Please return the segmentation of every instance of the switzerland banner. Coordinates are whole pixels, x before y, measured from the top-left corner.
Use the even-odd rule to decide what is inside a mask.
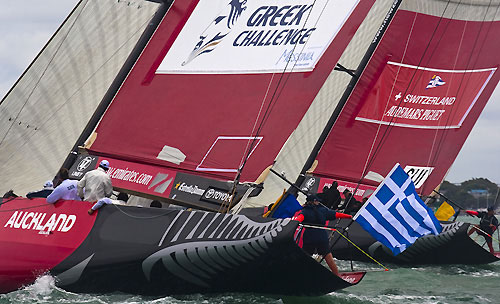
[[[388,62],[355,120],[404,127],[430,129],[444,129],[459,128],[462,124],[469,112],[495,72],[496,68],[472,70],[448,70],[420,67],[392,62]]]

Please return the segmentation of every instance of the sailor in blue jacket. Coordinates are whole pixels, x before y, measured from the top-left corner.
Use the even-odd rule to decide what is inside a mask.
[[[321,227],[325,225],[327,220],[332,220],[338,218],[352,218],[352,216],[345,214],[336,212],[320,204],[321,200],[317,195],[308,195],[306,203],[299,215],[295,218],[305,224]],[[317,253],[322,255],[333,273],[339,275],[338,269],[329,248],[328,234],[326,230],[322,229],[310,228],[309,227],[305,229],[303,237],[303,249],[309,254]]]

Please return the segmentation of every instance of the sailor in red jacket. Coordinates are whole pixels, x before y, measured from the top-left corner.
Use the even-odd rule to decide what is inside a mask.
[[[331,220],[337,218],[352,218],[352,216],[347,214],[339,213],[320,205],[321,199],[316,195],[308,195],[306,204],[303,209],[299,211],[293,219],[301,222],[305,224],[321,227],[325,226],[327,220]],[[307,253],[311,255],[315,253],[322,255],[333,273],[339,275],[338,269],[330,251],[327,231],[323,229],[306,228],[303,237],[303,248]]]
[[[497,219],[494,215],[494,209],[491,205],[487,210],[487,212],[481,212],[469,210],[466,210],[466,213],[470,215],[480,217],[480,225],[474,225],[468,233],[469,237],[472,233],[476,232],[481,235],[485,238],[489,248],[491,254],[494,254],[492,243],[492,238],[491,236],[497,228],[499,224]]]

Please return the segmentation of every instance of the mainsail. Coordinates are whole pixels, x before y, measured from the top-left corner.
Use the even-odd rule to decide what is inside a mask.
[[[110,85],[158,7],[157,3],[146,1],[136,1],[132,4],[127,1],[99,1],[81,0],[46,45],[1,102],[0,109],[0,192],[3,193],[10,189],[21,195],[39,188],[44,181],[52,178],[58,170]]]
[[[405,1],[401,6],[335,124],[317,157],[318,165],[314,172],[317,176],[347,180],[356,183],[377,184],[366,177],[369,172],[385,176],[395,162],[400,162],[413,179],[420,193],[428,195],[443,179],[496,86],[500,77],[497,71],[500,60],[497,51],[499,44],[497,37],[500,30],[498,11],[498,2],[488,1]]]
[[[112,102],[87,144],[89,153],[111,159],[111,167],[123,174],[112,182],[122,189],[140,191],[156,196],[173,198],[188,193],[194,196],[185,200],[198,200],[206,190],[206,178],[232,182],[238,174],[240,182],[254,182],[268,166],[272,165],[283,146],[300,123],[356,31],[372,7],[374,0],[348,1],[225,1],[201,1],[175,1],[172,5]],[[131,183],[129,177],[144,174],[144,170],[150,170],[148,181],[139,186],[135,177]],[[380,25],[383,13],[373,22]]]
[[[276,159],[273,167],[275,171],[283,174],[285,178],[294,181],[297,177],[314,168],[314,163],[310,163],[307,168],[303,167],[321,136],[331,116],[349,85],[352,78],[352,72],[348,73],[343,69],[336,69],[331,71],[302,120],[294,131]],[[387,25],[392,10],[396,8],[400,1],[376,1],[338,62],[344,67],[355,68],[360,65],[367,51],[372,44],[373,48],[377,43],[376,39],[380,34],[381,29]],[[272,202],[289,186],[283,179],[275,175],[270,174],[266,180],[264,189],[258,198],[251,199],[247,202],[247,206],[258,206],[266,202]],[[324,180],[319,188],[319,179],[311,178],[297,186],[303,186],[306,191],[314,189],[320,189],[326,184]],[[351,183],[343,183],[340,188],[354,185]]]

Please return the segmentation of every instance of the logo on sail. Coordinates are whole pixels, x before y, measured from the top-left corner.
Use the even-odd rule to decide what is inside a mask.
[[[444,85],[446,82],[443,81],[440,76],[435,75],[434,74],[426,87],[426,89],[433,88]]]
[[[163,194],[167,189],[173,180],[173,178],[168,179],[169,175],[170,174],[158,173],[153,180],[149,186],[148,189],[155,187],[154,192],[160,193]]]
[[[156,74],[209,74],[228,73],[244,74],[285,72],[305,72],[312,71],[343,26],[360,1],[354,0],[331,1],[327,0],[300,0],[286,1],[264,0],[198,0],[196,6],[156,70]],[[172,26],[182,26],[179,22],[170,19]],[[341,48],[345,47],[342,42],[339,42]]]
[[[200,39],[186,60],[180,65],[184,66],[197,57],[205,53],[208,53],[214,50],[217,46],[230,32],[238,20],[242,13],[246,8],[245,3],[246,5],[247,0],[231,0],[225,8],[220,12],[203,32],[200,36]]]
[[[83,171],[87,169],[90,165],[94,159],[93,157],[89,156],[88,156],[81,160],[77,167],[78,172],[79,171]]]

